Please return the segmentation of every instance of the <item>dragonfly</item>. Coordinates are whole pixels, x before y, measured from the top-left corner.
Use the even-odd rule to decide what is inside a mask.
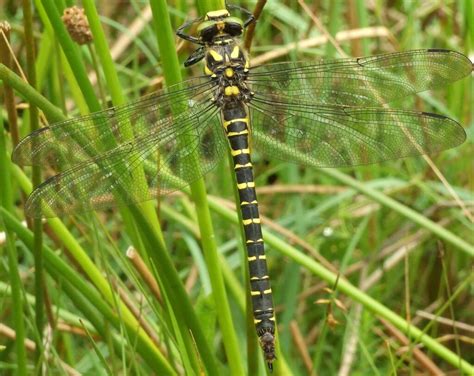
[[[456,51],[437,49],[412,50],[367,57],[276,63],[251,66],[249,58],[239,40],[248,25],[255,21],[250,12],[244,10],[245,20],[232,16],[226,8],[185,23],[177,31],[176,35],[198,46],[183,64],[189,67],[203,60],[204,74],[161,90],[130,103],[55,124],[33,132],[21,141],[14,151],[12,160],[21,165],[49,165],[54,174],[35,189],[25,205],[26,214],[33,217],[51,217],[143,202],[182,188],[209,173],[230,151],[239,197],[239,205],[248,256],[251,301],[256,330],[266,363],[271,371],[275,358],[275,316],[254,179],[251,155],[253,149],[267,157],[320,168],[362,165],[424,154],[431,154],[460,145],[466,137],[463,127],[455,121],[440,114],[387,108],[386,104],[429,89],[439,89],[472,73],[472,62]],[[196,33],[187,35],[186,30],[197,23]]]

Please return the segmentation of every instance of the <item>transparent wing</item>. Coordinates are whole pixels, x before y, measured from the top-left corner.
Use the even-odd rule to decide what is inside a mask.
[[[225,138],[221,130],[218,111],[213,104],[208,104],[207,108],[195,113],[187,112],[160,120],[160,131],[156,131],[156,122],[154,132],[134,139],[76,165],[62,173],[49,178],[33,192],[26,205],[26,211],[29,216],[39,217],[43,215],[48,217],[75,212],[109,208],[118,205],[125,205],[145,201],[181,188],[202,176],[214,167],[221,156],[225,143]]]
[[[288,62],[265,65],[251,68],[248,79],[253,91],[259,96],[281,102],[291,102],[318,105],[376,106],[382,103],[387,103],[413,94],[424,90],[441,88],[472,73],[472,62],[462,54],[453,51],[433,50],[419,50],[387,54],[363,58],[332,60],[321,60],[317,62]]]
[[[135,138],[140,138],[147,135],[152,138],[154,133],[180,131],[180,124],[169,120],[175,113],[188,112],[191,117],[208,104],[214,84],[207,78],[196,78],[143,97],[136,101],[123,105],[51,125],[34,132],[22,140],[13,152],[12,161],[21,165],[48,165],[58,170],[93,158]]]
[[[466,136],[463,128],[455,121],[443,116],[429,113],[394,110],[379,108],[359,108],[340,106],[310,106],[291,104],[282,104],[255,100],[250,111],[252,123],[252,143],[258,151],[270,157],[292,162],[319,167],[338,167],[368,164],[422,154],[430,154],[459,145],[464,141]]]

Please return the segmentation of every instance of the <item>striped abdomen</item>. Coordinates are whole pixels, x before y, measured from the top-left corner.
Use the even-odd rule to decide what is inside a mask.
[[[271,288],[268,274],[259,213],[249,147],[249,119],[243,103],[237,101],[228,103],[222,108],[223,123],[231,149],[237,183],[248,258],[252,302],[255,326],[267,362],[270,369],[272,368],[271,364],[275,357],[274,341],[275,323]]]

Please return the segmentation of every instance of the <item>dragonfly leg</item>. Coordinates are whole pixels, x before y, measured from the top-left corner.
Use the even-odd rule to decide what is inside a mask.
[[[204,42],[199,38],[186,34],[184,30],[188,28],[190,26],[195,23],[201,22],[203,18],[199,18],[197,19],[189,20],[179,27],[176,31],[176,35],[182,39],[186,40],[192,43],[197,44],[204,45]]]
[[[186,67],[188,67],[197,63],[202,60],[205,56],[206,50],[205,52],[205,48],[201,46],[201,47],[196,50],[185,60],[184,65]]]
[[[246,9],[237,5],[227,4],[227,8],[230,9],[236,9],[240,11],[247,16],[247,18],[244,22],[244,28],[248,27],[251,24],[255,22],[256,22],[256,20],[253,14],[253,13]]]

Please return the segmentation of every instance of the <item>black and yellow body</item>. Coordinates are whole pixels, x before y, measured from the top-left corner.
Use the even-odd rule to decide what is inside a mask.
[[[193,37],[183,34],[183,30],[188,24],[183,25],[178,31],[178,35],[202,46],[191,55],[185,63],[188,67],[204,58],[205,66],[204,71],[207,76],[218,83],[213,100],[220,109],[224,131],[228,139],[234,166],[246,243],[254,320],[259,339],[268,367],[272,370],[272,363],[275,359],[275,321],[271,287],[268,274],[257,199],[255,188],[249,143],[250,129],[249,114],[247,104],[253,96],[246,82],[249,64],[246,53],[240,46],[237,39],[242,33],[243,29],[251,20],[244,23],[238,19],[230,17],[227,10],[209,12],[198,28],[199,37]]]

